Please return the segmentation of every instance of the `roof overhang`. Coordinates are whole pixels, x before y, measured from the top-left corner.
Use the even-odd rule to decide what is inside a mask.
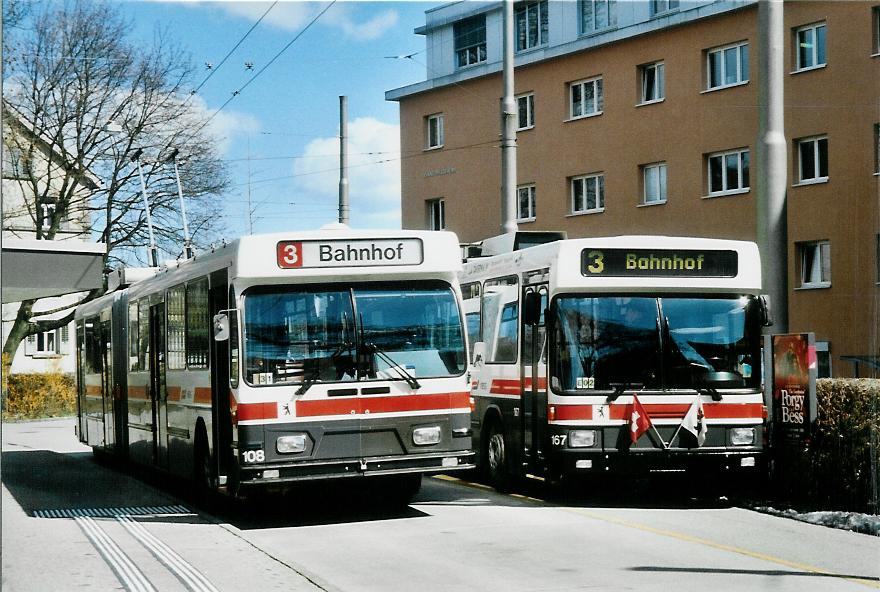
[[[91,290],[102,287],[103,257],[106,251],[106,244],[67,240],[61,241],[10,239],[4,237],[2,247],[2,284],[0,288],[3,303],[56,296]]]

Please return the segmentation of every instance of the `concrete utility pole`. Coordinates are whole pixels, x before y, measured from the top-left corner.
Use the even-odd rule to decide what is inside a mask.
[[[516,124],[517,110],[514,98],[514,33],[513,0],[504,0],[503,5],[504,14],[503,19],[503,98],[501,107],[502,161],[501,171],[502,223],[502,233],[518,231],[517,218],[517,198],[516,193],[517,181],[516,158]]]
[[[788,273],[786,193],[787,185],[787,146],[784,128],[784,41],[783,0],[762,0],[758,2],[759,56],[759,126],[757,144],[757,239],[762,261],[762,278],[764,289],[770,296],[774,319],[773,333],[784,333],[788,331]]]
[[[339,96],[340,106],[340,169],[339,192],[339,211],[338,222],[344,224],[349,224],[349,184],[347,172],[348,167],[347,124],[347,96]]]

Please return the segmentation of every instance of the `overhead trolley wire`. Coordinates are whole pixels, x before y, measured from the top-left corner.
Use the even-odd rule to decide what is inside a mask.
[[[211,121],[230,103],[269,67],[288,49],[324,15],[336,2],[338,0],[332,0],[329,4],[308,23],[304,28],[257,72],[237,90],[233,92],[231,97],[222,105],[206,120],[202,124],[196,131],[200,131]]]

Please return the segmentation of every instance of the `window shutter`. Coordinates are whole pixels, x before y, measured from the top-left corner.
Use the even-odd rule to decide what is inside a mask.
[[[59,354],[69,354],[70,352],[69,325],[66,325],[58,329]]]
[[[25,355],[33,356],[36,350],[36,346],[37,338],[36,334],[27,336],[25,340]]]

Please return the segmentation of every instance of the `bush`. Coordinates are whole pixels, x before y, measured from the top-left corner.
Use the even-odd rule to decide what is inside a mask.
[[[17,419],[29,419],[75,415],[76,405],[75,382],[72,374],[50,373],[11,374],[6,376],[7,388],[2,415],[4,420]]]
[[[880,486],[878,472],[880,468],[880,379],[819,379],[817,383],[818,413],[813,437],[809,450],[812,496],[821,509],[834,509],[877,512],[877,490]]]

